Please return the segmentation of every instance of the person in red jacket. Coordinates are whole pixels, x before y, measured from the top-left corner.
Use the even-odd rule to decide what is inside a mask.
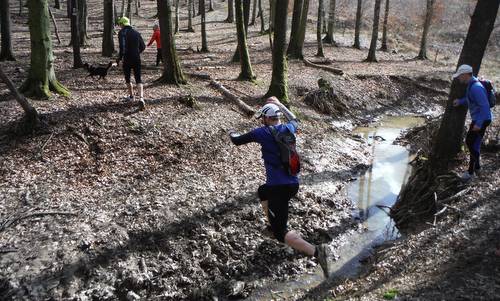
[[[160,29],[158,25],[159,24],[154,24],[153,29],[153,33],[149,42],[147,45],[148,47],[152,45],[153,42],[156,42],[157,49],[156,66],[159,66],[160,61],[164,61],[162,59],[161,48]]]

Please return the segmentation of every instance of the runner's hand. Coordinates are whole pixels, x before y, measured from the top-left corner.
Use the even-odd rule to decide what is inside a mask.
[[[472,129],[472,131],[477,132],[479,132],[481,129],[481,127],[479,127],[476,125],[474,125]]]
[[[456,99],[453,101],[453,105],[456,107],[460,105],[459,101],[460,100]]]

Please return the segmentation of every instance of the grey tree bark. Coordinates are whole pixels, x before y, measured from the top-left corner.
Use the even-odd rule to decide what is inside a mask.
[[[317,27],[317,47],[318,47],[316,56],[319,57],[324,57],[323,47],[322,40],[322,33],[323,13],[323,0],[319,0],[318,3],[318,8]]]
[[[428,160],[411,175],[407,183],[402,189],[395,204],[391,210],[391,215],[395,220],[399,228],[406,228],[414,222],[422,222],[436,211],[436,197],[441,200],[443,196],[435,194],[440,186],[439,176],[447,173],[452,162],[461,150],[465,120],[467,110],[464,106],[455,107],[453,103],[454,99],[461,97],[465,94],[466,85],[460,84],[459,80],[454,80],[451,85],[450,91],[445,110],[437,135],[433,140],[432,149]],[[478,0],[474,11],[468,31],[457,65],[467,64],[473,67],[474,74],[478,74],[481,66],[483,57],[491,35],[499,9],[500,1]]]
[[[385,12],[383,25],[383,29],[382,42],[381,49],[382,51],[386,51],[388,50],[387,41],[387,34],[388,18],[389,10],[390,0],[386,0],[385,5]]]
[[[356,19],[355,24],[355,35],[353,48],[361,49],[360,40],[360,34],[362,22],[362,12],[363,0],[358,0],[357,3]]]
[[[377,62],[376,55],[376,48],[378,39],[379,23],[380,15],[381,1],[383,0],[375,0],[374,15],[372,34],[371,42],[369,52],[366,61],[371,62]]]
[[[8,61],[15,61],[15,58],[13,54],[11,35],[11,21],[9,1],[7,0],[0,0],[0,16],[1,38],[0,61],[10,60]]]
[[[103,25],[103,30],[102,51],[102,55],[106,57],[111,57],[115,51],[113,37],[113,26],[114,22],[113,20],[114,16],[113,13],[114,5],[113,0],[104,0],[103,3],[104,6],[103,11],[103,18],[104,16]]]
[[[336,0],[330,0],[329,7],[328,23],[327,34],[323,40],[323,42],[334,45],[336,45],[336,43],[334,37],[335,22],[336,4]]]
[[[433,15],[433,11],[435,0],[427,0],[426,14],[423,27],[423,31],[420,45],[420,49],[419,54],[416,59],[424,60],[428,59],[427,54],[427,38],[428,34],[431,24]]]

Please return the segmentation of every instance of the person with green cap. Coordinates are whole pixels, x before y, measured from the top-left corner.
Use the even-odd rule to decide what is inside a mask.
[[[119,55],[116,61],[118,65],[120,61],[123,60],[123,70],[129,94],[129,96],[125,99],[130,101],[134,100],[134,93],[132,84],[130,80],[132,69],[134,72],[134,76],[140,98],[139,101],[139,105],[141,109],[145,109],[145,104],[143,94],[143,86],[141,78],[141,61],[140,54],[145,50],[145,44],[139,32],[132,28],[130,24],[130,20],[126,17],[122,17],[117,21],[121,28],[118,34],[119,44]]]

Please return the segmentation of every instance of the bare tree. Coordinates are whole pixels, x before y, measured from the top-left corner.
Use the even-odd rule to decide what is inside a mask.
[[[323,9],[323,0],[319,0],[318,5],[317,27],[317,45],[318,47],[316,56],[320,57],[324,57],[322,39],[322,29]]]
[[[286,48],[287,20],[288,0],[275,0],[276,8],[276,13],[274,27],[274,44],[272,50],[272,56],[273,66],[271,83],[266,96],[275,96],[287,106],[289,103],[288,94],[287,71],[287,62],[285,54]]]
[[[103,22],[104,26],[103,30],[102,51],[102,55],[106,57],[111,57],[115,51],[113,37],[113,26],[114,22],[113,9],[114,7],[113,0],[104,0],[103,3],[104,6],[103,11],[103,18],[104,18]]]
[[[11,61],[15,61],[12,48],[11,33],[11,20],[9,2],[8,0],[0,0],[0,16],[1,38],[0,61],[10,60]]]
[[[177,54],[176,49],[174,32],[172,24],[172,9],[171,0],[157,0],[157,5],[161,35],[162,55],[164,64],[163,75],[156,81],[162,83],[174,84],[178,85],[187,83],[186,82]]]
[[[417,59],[425,60],[428,59],[427,54],[427,38],[428,34],[431,24],[433,15],[433,11],[435,0],[427,0],[426,14],[423,27],[423,31],[420,46],[420,51],[418,57],[417,55]]]
[[[309,0],[294,0],[294,9],[292,17],[292,27],[290,35],[290,41],[288,46],[287,53],[288,58],[293,59],[303,59],[303,48],[305,37],[306,28],[307,22],[307,17],[309,9]]]
[[[328,25],[327,30],[327,34],[323,40],[323,42],[334,45],[336,45],[336,43],[334,39],[335,19],[336,7],[336,0],[330,0],[329,6]]]
[[[194,32],[193,24],[192,20],[194,12],[193,11],[193,4],[194,0],[188,0],[188,26],[187,31],[190,32]]]
[[[375,0],[374,15],[372,34],[372,37],[369,52],[366,61],[371,62],[377,62],[376,55],[376,49],[378,37],[379,24],[381,3],[382,0]]]
[[[227,0],[228,10],[228,15],[224,22],[229,23],[233,23],[234,21],[234,0]]]
[[[20,87],[19,91],[27,96],[31,96],[41,98],[49,98],[51,95],[50,91],[66,96],[70,94],[69,90],[58,81],[55,74],[54,65],[54,57],[52,49],[52,43],[50,34],[48,4],[45,0],[43,1],[28,1],[29,26],[31,45],[31,59],[28,77]]]
[[[79,17],[80,15],[79,10],[80,8],[78,4],[81,4],[76,0],[71,0],[72,13],[71,18],[71,43],[73,47],[73,68],[80,68],[84,65],[81,58],[80,47],[80,31],[79,27],[81,24],[79,21]]]
[[[357,3],[356,19],[355,24],[355,29],[354,48],[361,49],[360,40],[360,33],[362,22],[362,12],[363,0],[358,0]]]
[[[407,227],[411,222],[423,220],[436,211],[436,199],[442,199],[447,196],[439,195],[443,190],[443,183],[439,180],[439,176],[445,174],[449,169],[450,164],[461,150],[465,119],[467,111],[466,107],[454,107],[453,103],[454,99],[462,97],[466,90],[466,85],[460,84],[459,80],[454,80],[451,85],[450,91],[445,110],[437,135],[433,140],[432,149],[427,161],[415,171],[401,191],[397,201],[391,210],[391,215],[395,220],[399,227]],[[500,4],[500,1],[478,0],[457,65],[468,64],[473,67],[474,74],[478,74],[480,69],[483,57],[491,35]],[[446,193],[453,187],[445,187]]]
[[[201,52],[209,52],[208,47],[207,39],[206,26],[206,19],[205,4],[205,0],[199,0],[201,4],[200,5],[199,9],[201,14],[201,31],[202,43]]]
[[[241,80],[245,80],[254,81],[255,77],[252,70],[247,44],[246,38],[247,32],[245,28],[243,12],[243,5],[242,0],[235,0],[236,25],[237,29],[238,43],[237,51],[239,52],[239,59],[241,67],[241,71],[238,78]]]
[[[386,0],[385,5],[385,12],[383,25],[383,29],[382,42],[381,49],[382,51],[386,51],[388,50],[387,43],[387,34],[388,18],[389,10],[390,0]]]

